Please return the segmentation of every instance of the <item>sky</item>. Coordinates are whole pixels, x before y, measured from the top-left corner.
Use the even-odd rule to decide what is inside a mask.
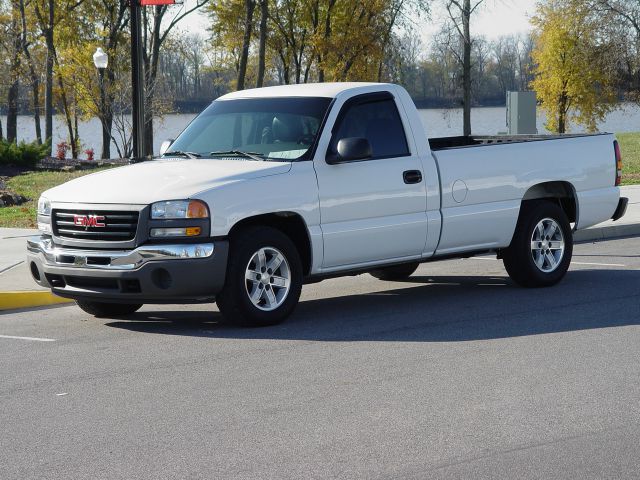
[[[529,23],[529,19],[535,11],[535,0],[485,0],[484,4],[480,6],[476,17],[472,19],[471,29],[473,34],[478,35],[483,35],[490,39],[505,35],[528,32],[531,28]]]
[[[472,35],[480,35],[492,39],[500,36],[528,32],[530,28],[529,19],[535,10],[535,0],[485,0],[472,19]],[[420,19],[417,28],[421,33],[422,40],[428,44],[429,37],[435,33],[446,19],[447,12],[443,7],[444,0],[435,0],[431,18]],[[208,24],[208,19],[200,13],[194,12],[187,17],[180,25],[182,29],[192,32],[200,30],[204,33]],[[171,7],[175,9],[189,7],[195,0],[185,0],[184,6]]]

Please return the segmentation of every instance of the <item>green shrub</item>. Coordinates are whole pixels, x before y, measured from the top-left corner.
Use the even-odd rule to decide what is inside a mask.
[[[8,165],[28,167],[33,167],[42,159],[50,153],[50,145],[47,143],[40,145],[35,142],[28,143],[23,141],[17,143],[11,143],[5,140],[0,140],[0,165]]]

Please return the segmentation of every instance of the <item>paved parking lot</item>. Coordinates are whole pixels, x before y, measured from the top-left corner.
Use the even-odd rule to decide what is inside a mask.
[[[293,318],[281,326],[246,331],[220,325],[215,306],[149,306],[127,320],[97,320],[70,306],[0,314],[0,479],[55,478],[275,478],[544,478],[639,478],[640,461],[640,238],[577,245],[571,270],[561,286],[528,291],[511,285],[500,262],[486,257],[422,265],[409,282],[381,282],[367,275],[333,280],[304,287],[303,300]]]

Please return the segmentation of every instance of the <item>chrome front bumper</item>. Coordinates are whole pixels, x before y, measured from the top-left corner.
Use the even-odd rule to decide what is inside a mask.
[[[196,244],[144,245],[131,250],[87,250],[57,246],[49,236],[37,236],[27,239],[27,262],[34,281],[40,285],[51,289],[56,294],[68,298],[121,303],[184,303],[194,301],[210,301],[222,289],[225,280],[229,242],[225,239]]]
[[[171,245],[153,245],[141,246],[132,250],[117,250],[113,251],[72,249],[55,246],[51,238],[42,236],[32,236],[27,241],[27,251],[33,254],[39,255],[45,264],[53,266],[83,268],[103,270],[134,270],[151,261],[176,260],[203,258],[211,257],[214,252],[214,243]]]

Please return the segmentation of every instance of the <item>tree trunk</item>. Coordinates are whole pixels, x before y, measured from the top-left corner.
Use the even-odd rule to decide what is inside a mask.
[[[153,126],[155,86],[158,68],[160,46],[166,39],[172,28],[183,18],[190,13],[205,5],[206,1],[198,0],[195,6],[188,8],[180,14],[174,17],[164,31],[161,30],[163,18],[167,10],[167,6],[158,5],[153,8],[153,24],[151,29],[149,29],[149,18],[148,9],[143,9],[142,16],[142,34],[144,75],[145,93],[145,101],[144,142],[144,149],[147,154],[153,155]],[[255,7],[255,0],[252,1]]]
[[[12,73],[12,81],[8,90],[8,95],[7,100],[8,105],[7,116],[7,141],[16,143],[17,139],[17,122],[18,106],[19,84],[19,80],[17,76]]]
[[[258,64],[257,80],[256,85],[258,87],[262,87],[264,82],[265,66],[266,41],[267,33],[268,5],[268,0],[260,0],[260,9],[261,13],[260,22],[259,43]]]
[[[77,125],[77,115],[76,118],[76,128],[74,132],[74,120],[69,105],[64,84],[60,75],[57,75],[58,84],[60,89],[60,95],[65,116],[65,120],[69,136],[69,142],[72,152],[72,159],[78,159],[78,148]]]
[[[17,142],[17,122],[19,95],[20,63],[21,37],[21,31],[18,22],[18,13],[19,5],[14,1],[11,2],[11,24],[10,31],[12,36],[11,43],[11,49],[12,57],[10,63],[9,82],[9,86],[7,98],[7,141],[12,142]]]
[[[52,141],[53,99],[53,70],[55,54],[54,33],[54,0],[48,0],[48,25],[44,32],[46,46],[47,50],[46,61],[45,88],[45,136],[47,141]]]
[[[40,120],[40,90],[39,92],[40,81],[32,58],[29,49],[29,45],[27,39],[27,31],[25,7],[25,0],[19,0],[20,15],[21,21],[21,46],[29,67],[29,72],[31,83],[33,101],[35,130],[36,134],[36,140],[38,144],[42,144],[42,138]]]
[[[471,46],[470,23],[471,9],[470,0],[464,0],[462,16],[463,30],[463,42],[464,46],[463,57],[463,136],[471,136]]]
[[[74,102],[74,109],[73,113],[74,127],[72,146],[72,158],[76,159],[79,158],[80,141],[78,131],[79,131],[78,126],[78,117],[79,117],[77,108],[77,104],[78,103]]]
[[[563,91],[560,96],[558,106],[558,133],[563,135],[566,131],[566,124],[567,102],[567,94]]]
[[[42,137],[40,117],[40,101],[39,80],[37,74],[34,69],[30,68],[31,81],[34,113],[34,121],[36,136],[36,140],[38,144],[42,144]]]
[[[100,81],[101,99],[100,112],[102,127],[102,144],[101,159],[111,159],[111,148],[112,134],[114,119],[114,113],[115,93],[113,87],[115,83],[115,75],[113,67],[99,71],[100,75]],[[108,14],[109,21],[105,22],[109,27],[109,31],[108,40],[106,46],[108,52],[115,52],[120,40],[120,33],[127,23],[126,14],[128,7],[126,3],[118,1],[118,5],[110,4]]]
[[[396,23],[396,19],[402,8],[403,2],[398,2],[392,16],[389,20],[389,23],[384,35],[383,40],[382,47],[382,51],[385,52],[391,38],[392,32],[394,27]],[[382,82],[383,71],[384,63],[384,52],[380,59],[378,64],[378,68],[377,81]]]
[[[245,80],[247,65],[249,49],[251,38],[253,22],[253,14],[255,7],[255,0],[245,0],[245,14],[243,42],[237,78],[237,90],[243,90],[245,87]]]
[[[144,150],[148,155],[153,155],[154,134],[153,129],[154,105],[155,87],[160,58],[161,34],[161,23],[166,7],[156,6],[154,9],[154,16],[153,29],[151,32],[151,51],[149,56],[145,47],[143,50],[144,64],[144,71],[143,75],[145,80],[144,97],[145,105],[144,114],[144,124],[143,133],[145,149]],[[143,27],[143,37],[147,35],[146,21]],[[146,46],[146,39],[144,42]]]

